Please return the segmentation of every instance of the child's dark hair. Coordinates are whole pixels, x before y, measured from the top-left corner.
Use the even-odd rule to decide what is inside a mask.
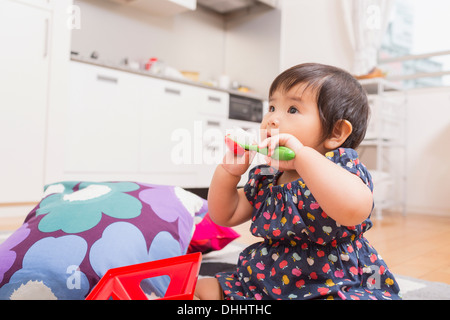
[[[339,68],[327,65],[312,63],[305,63],[289,68],[276,77],[271,86],[269,92],[269,98],[277,90],[283,90],[288,91],[298,84],[306,84],[306,88],[311,88],[315,93],[323,130],[323,139],[328,138],[332,134],[335,124],[342,120],[348,120],[352,125],[353,130],[351,134],[341,146],[345,148],[356,148],[364,138],[368,124],[369,112],[369,107],[366,93],[358,81],[349,73]]]

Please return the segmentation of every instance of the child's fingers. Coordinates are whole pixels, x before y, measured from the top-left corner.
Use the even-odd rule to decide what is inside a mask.
[[[265,148],[266,148],[269,142],[269,138],[266,138],[260,142],[258,146],[260,149]]]
[[[272,137],[266,138],[266,139],[262,141],[259,145],[259,148],[268,148],[268,155],[269,157],[273,155],[274,151],[278,146],[279,144],[279,140],[278,136],[274,136]]]

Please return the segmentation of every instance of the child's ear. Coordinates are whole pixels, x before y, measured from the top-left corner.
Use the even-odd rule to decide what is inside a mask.
[[[330,136],[326,139],[324,143],[324,147],[329,150],[331,150],[336,149],[342,145],[352,132],[352,124],[347,120],[340,120],[338,121],[337,121]]]

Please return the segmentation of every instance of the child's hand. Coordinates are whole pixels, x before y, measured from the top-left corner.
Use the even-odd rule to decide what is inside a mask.
[[[222,166],[227,172],[234,176],[239,177],[245,173],[248,169],[255,155],[255,152],[247,151],[242,155],[236,155],[231,151],[228,150],[225,155],[223,159]]]
[[[275,135],[266,139],[258,146],[262,148],[268,147],[268,155],[266,158],[267,163],[281,171],[291,170],[295,170],[295,162],[296,158],[288,161],[282,161],[271,158],[273,154],[276,147],[280,146],[284,146],[293,150],[296,155],[299,153],[303,145],[297,138],[290,134],[286,134],[282,133],[284,134]]]

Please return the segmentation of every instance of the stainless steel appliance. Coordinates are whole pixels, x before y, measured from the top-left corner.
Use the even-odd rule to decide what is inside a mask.
[[[240,96],[238,95],[230,94],[229,107],[229,119],[241,120],[253,122],[261,122],[263,117],[263,101],[249,97]]]

